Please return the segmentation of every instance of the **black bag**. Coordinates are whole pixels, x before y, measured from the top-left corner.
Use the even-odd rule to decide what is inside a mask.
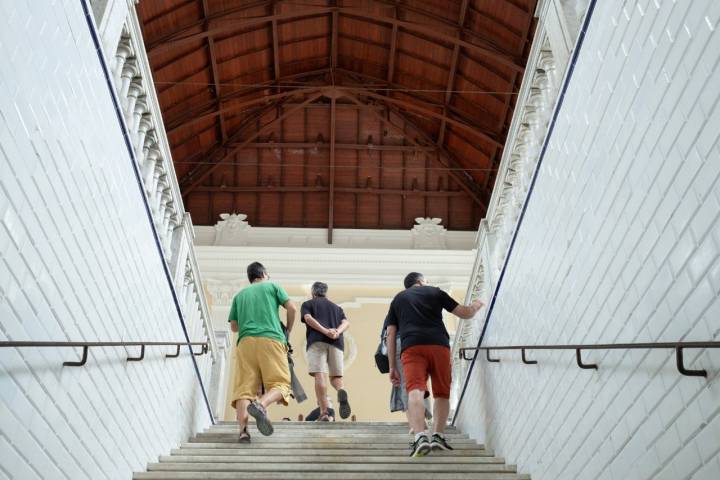
[[[387,353],[386,338],[386,332],[384,329],[381,336],[381,339],[374,356],[376,365],[381,374],[385,374],[389,373],[389,361]]]

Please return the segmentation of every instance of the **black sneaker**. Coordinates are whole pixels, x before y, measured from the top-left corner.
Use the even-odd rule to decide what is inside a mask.
[[[243,444],[247,444],[251,443],[251,438],[248,432],[246,427],[240,434],[238,441],[238,443]]]
[[[247,408],[248,414],[252,416],[256,421],[256,425],[261,434],[267,436],[272,435],[274,428],[271,422],[267,416],[265,408],[258,401],[253,401]]]
[[[433,433],[431,441],[431,449],[435,451],[436,450],[453,450],[453,448],[449,445],[444,437],[437,433]]]
[[[411,443],[411,457],[423,457],[430,453],[432,449],[431,444],[426,434],[422,434],[415,441]]]
[[[337,393],[338,393],[339,410],[340,416],[343,420],[347,418],[351,415],[351,409],[350,405],[348,401],[348,396],[347,392],[343,389],[339,389]]]

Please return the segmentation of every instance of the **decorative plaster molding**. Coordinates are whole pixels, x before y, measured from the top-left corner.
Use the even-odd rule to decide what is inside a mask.
[[[246,245],[248,241],[248,234],[252,228],[246,220],[247,215],[243,214],[227,213],[223,213],[219,215],[221,219],[214,227],[215,233],[214,245]]]
[[[420,249],[446,249],[446,237],[447,231],[445,227],[441,225],[442,219],[438,218],[424,218],[420,217],[415,219],[416,223],[412,230],[413,242],[413,248]]]
[[[401,249],[405,250],[422,248],[456,250],[470,250],[474,247],[475,231],[447,231],[442,226],[441,241],[430,244],[416,244],[416,230],[334,229],[333,245],[327,245],[327,230],[322,228],[291,228],[257,227],[249,226],[244,218],[240,219],[241,214],[236,216],[238,220],[232,219],[233,214],[223,214],[230,216],[213,226],[195,226],[195,246],[211,246],[216,245],[227,246],[286,247],[333,249],[353,248],[370,249]],[[233,235],[225,235],[230,225],[228,221],[235,224],[238,229]],[[219,238],[218,228],[221,233]]]

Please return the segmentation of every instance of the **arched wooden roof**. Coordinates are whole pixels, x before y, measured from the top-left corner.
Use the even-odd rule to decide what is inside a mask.
[[[251,225],[344,228],[410,228],[418,216],[440,217],[449,229],[475,229],[486,210],[534,30],[533,14],[536,0],[303,0],[249,1],[227,0],[143,0],[138,6],[147,50],[186,206],[196,224],[214,224],[221,212],[245,212]]]

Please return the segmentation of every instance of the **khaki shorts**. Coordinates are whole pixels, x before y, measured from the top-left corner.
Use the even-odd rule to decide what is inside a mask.
[[[263,337],[244,337],[237,346],[235,360],[235,376],[233,384],[233,391],[231,405],[235,408],[236,400],[255,400],[262,384],[266,392],[274,388],[278,389],[282,394],[284,403],[286,406],[291,394],[290,383],[290,375],[287,356],[287,346],[276,340]]]
[[[315,373],[328,373],[330,377],[343,377],[343,351],[327,343],[320,341],[316,341],[310,345],[307,351],[308,365],[308,370],[311,375]]]

